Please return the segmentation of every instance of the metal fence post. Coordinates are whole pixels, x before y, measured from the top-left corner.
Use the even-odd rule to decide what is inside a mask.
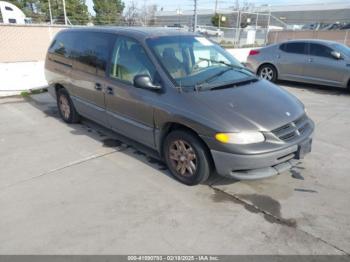
[[[271,15],[271,11],[270,10],[268,17],[267,29],[266,30],[265,41],[264,45],[265,43],[265,47],[267,44],[268,36],[270,24]]]
[[[240,32],[240,28],[241,12],[239,11],[238,10],[237,17],[236,32],[235,39],[236,37],[235,41],[238,47],[239,47],[239,42]]]
[[[194,0],[194,19],[193,28],[193,32],[195,32],[197,27],[197,0]]]
[[[51,26],[53,21],[52,20],[52,16],[51,3],[50,4],[51,0],[48,0],[49,15],[50,17],[50,24]]]
[[[64,19],[65,25],[67,25],[67,18],[66,9],[65,0],[62,0],[63,5]]]
[[[345,30],[344,44],[347,45],[347,39],[349,30]]]

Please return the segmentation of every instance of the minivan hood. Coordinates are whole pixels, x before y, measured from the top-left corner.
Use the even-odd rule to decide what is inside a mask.
[[[216,123],[220,122],[221,126],[223,132],[231,132],[247,130],[251,130],[270,131],[288,123],[294,120],[304,114],[304,106],[298,99],[283,89],[265,80],[260,80],[250,84],[241,86],[216,90],[202,91],[193,96],[200,105],[208,107],[206,108],[213,113],[212,117],[219,118]]]

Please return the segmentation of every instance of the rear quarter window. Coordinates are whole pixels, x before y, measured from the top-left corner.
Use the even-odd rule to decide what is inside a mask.
[[[285,51],[283,52],[298,54],[303,54],[303,55],[307,54],[307,44],[303,42],[297,42],[293,43],[285,43],[280,45],[280,50]]]
[[[106,71],[107,66],[110,54],[115,38],[113,34],[104,33],[100,32],[78,32],[77,37],[78,41],[74,45],[73,51],[73,55],[77,61],[76,65],[76,69],[86,72],[104,76]]]
[[[73,32],[63,32],[58,34],[54,40],[49,48],[48,53],[53,54],[64,57],[68,58],[71,57],[74,43],[75,39],[74,34]]]

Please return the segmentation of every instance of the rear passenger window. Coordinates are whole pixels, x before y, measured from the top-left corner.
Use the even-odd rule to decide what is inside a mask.
[[[75,57],[77,61],[75,67],[77,69],[81,71],[102,76],[105,76],[109,55],[109,53],[113,45],[114,40],[114,36],[112,34],[95,32],[77,32],[77,40],[74,46],[73,56]]]
[[[156,71],[154,66],[148,57],[144,49],[141,44],[134,40],[127,37],[118,37],[114,47],[112,56],[110,76],[128,83],[133,84],[133,80],[136,75],[148,75],[153,80],[155,80]]]
[[[281,45],[280,48],[281,50],[289,53],[302,54],[306,54],[307,52],[306,50],[307,44],[302,42],[298,42],[294,43],[286,43]]]
[[[64,33],[59,33],[55,39],[52,43],[49,49],[49,53],[54,54],[68,58],[72,56],[71,55],[74,43],[74,34],[71,32],[62,32]]]
[[[319,44],[314,43],[310,43],[310,55],[323,57],[332,58],[334,57],[331,54],[333,50],[330,48],[326,46]]]

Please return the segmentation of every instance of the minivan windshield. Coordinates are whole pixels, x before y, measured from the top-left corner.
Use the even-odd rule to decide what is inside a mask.
[[[249,79],[256,79],[255,75],[243,66],[231,55],[223,48],[204,37],[198,36],[162,36],[147,39],[147,43],[156,56],[163,67],[174,81],[176,82],[177,86],[194,88],[199,87],[204,87],[209,88],[214,86],[227,85],[231,83],[245,82]]]

